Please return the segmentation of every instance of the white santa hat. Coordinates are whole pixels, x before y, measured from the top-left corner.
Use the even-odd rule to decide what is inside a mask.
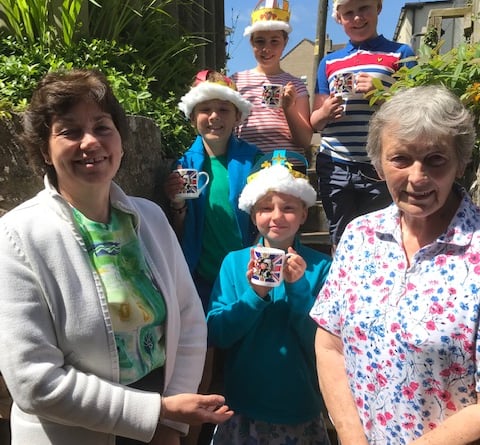
[[[239,208],[249,214],[256,202],[270,192],[276,192],[288,194],[300,198],[309,208],[316,203],[317,193],[310,183],[307,176],[301,172],[293,169],[293,164],[287,160],[290,159],[301,160],[307,167],[307,162],[305,158],[297,153],[284,150],[275,150],[275,151],[262,157],[255,165],[252,173],[247,179],[247,184],[244,188],[239,198]]]
[[[222,80],[207,80],[210,70],[203,70],[196,75],[196,79],[194,84],[191,88],[188,93],[181,97],[180,103],[178,105],[179,109],[184,113],[187,118],[190,118],[195,106],[199,103],[215,99],[224,100],[228,101],[234,104],[241,113],[241,118],[242,122],[247,118],[253,105],[249,101],[243,98],[237,90],[234,82],[226,76],[222,76]]]
[[[251,15],[251,25],[246,27],[243,35],[246,36],[258,31],[272,31],[281,30],[290,33],[292,29],[289,23],[290,17],[289,4],[287,0],[283,0],[283,6],[280,8],[277,0],[260,0],[257,4]]]

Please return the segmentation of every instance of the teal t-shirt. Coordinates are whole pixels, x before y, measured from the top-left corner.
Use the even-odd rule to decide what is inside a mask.
[[[110,222],[106,224],[90,220],[77,210],[73,209],[74,218],[78,224],[87,249],[92,267],[98,274],[104,288],[116,341],[120,367],[120,383],[129,384],[142,378],[152,370],[163,366],[165,362],[165,349],[164,326],[166,315],[166,308],[163,296],[146,262],[133,225],[132,216],[112,207]]]
[[[231,251],[241,249],[243,246],[240,232],[234,211],[229,201],[229,182],[227,160],[226,155],[214,157],[206,157],[203,168],[210,176],[210,181],[207,198],[201,255],[197,269],[199,275],[212,284],[217,276],[222,262],[226,254]]]

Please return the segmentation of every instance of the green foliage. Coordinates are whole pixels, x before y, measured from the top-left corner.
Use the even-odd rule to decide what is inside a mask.
[[[179,111],[177,107],[178,100],[173,92],[168,93],[166,99],[152,94],[150,88],[153,78],[145,76],[145,67],[136,63],[124,64],[125,56],[135,51],[132,47],[103,40],[81,41],[69,48],[60,48],[56,54],[44,50],[39,43],[31,45],[25,42],[18,43],[14,38],[0,39],[0,98],[1,96],[0,109],[6,112],[10,110],[23,111],[38,81],[50,70],[78,68],[98,69],[106,75],[116,96],[122,104],[128,114],[145,116],[154,119],[161,129],[164,154],[169,157],[176,157],[190,146],[193,136],[193,130],[190,124]]]
[[[394,75],[396,81],[388,91],[379,81],[375,83],[376,90],[369,94],[371,104],[381,100],[387,100],[400,89],[409,88],[420,85],[437,84],[442,84],[456,94],[472,112],[476,116],[477,122],[480,117],[480,43],[471,44],[463,43],[444,54],[440,54],[440,48],[441,44],[433,49],[424,44],[419,48],[417,58],[417,65],[411,68],[403,67]]]
[[[0,3],[2,10],[2,17],[9,33],[18,38],[25,38],[28,42],[33,43],[39,35],[49,38],[49,33],[47,32],[48,20],[48,15],[47,2],[40,0],[1,0]]]
[[[99,39],[127,42],[136,49],[135,57],[137,61],[145,66],[145,76],[156,78],[151,86],[155,93],[168,95],[168,91],[183,92],[193,76],[197,48],[207,43],[206,39],[196,36],[190,35],[178,29],[179,25],[166,10],[172,3],[181,4],[178,0],[151,0],[147,1],[129,0],[102,0],[99,7],[91,6],[89,10],[89,34]],[[195,3],[187,0],[187,4]]]
[[[168,157],[176,157],[190,145],[193,137],[193,130],[190,124],[177,109],[178,97],[185,92],[195,71],[196,48],[206,42],[179,29],[175,21],[165,10],[173,0],[21,0],[0,0],[0,18],[3,22],[0,31],[0,115],[10,110],[21,111],[25,108],[36,84],[48,71],[78,67],[99,69],[107,76],[117,97],[129,114],[145,116],[154,119],[161,129],[163,150]]]

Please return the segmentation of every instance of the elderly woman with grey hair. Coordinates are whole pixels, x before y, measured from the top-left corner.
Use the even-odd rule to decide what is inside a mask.
[[[370,125],[367,150],[380,176],[385,179],[394,203],[388,207],[358,218],[350,223],[341,239],[329,276],[311,311],[311,316],[318,324],[316,339],[317,366],[321,390],[342,445],[390,445],[413,444],[458,445],[471,443],[480,438],[480,408],[477,401],[480,388],[480,338],[479,334],[480,266],[480,213],[466,192],[454,182],[463,175],[474,146],[475,136],[473,118],[456,96],[441,86],[425,86],[399,92],[374,115]]]

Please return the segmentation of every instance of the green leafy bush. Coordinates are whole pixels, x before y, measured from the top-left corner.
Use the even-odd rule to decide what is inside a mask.
[[[168,92],[166,98],[152,95],[150,88],[154,78],[145,76],[145,66],[133,63],[126,65],[119,63],[125,56],[135,51],[132,47],[102,40],[80,41],[70,48],[61,48],[55,53],[47,51],[38,43],[19,42],[9,37],[0,40],[0,95],[2,99],[0,106],[4,116],[11,110],[19,112],[24,110],[38,81],[50,70],[69,69],[78,67],[101,70],[107,77],[116,95],[128,114],[148,117],[154,119],[161,129],[162,139],[162,148],[166,157],[176,157],[190,146],[193,136],[193,128],[177,108],[178,99],[176,93]]]
[[[444,54],[440,54],[441,44],[436,47],[432,48],[425,44],[421,45],[416,58],[417,64],[411,68],[403,67],[394,75],[396,81],[389,89],[385,88],[379,80],[375,79],[376,90],[369,95],[371,104],[381,100],[387,100],[400,89],[429,84],[442,84],[457,95],[476,117],[477,127],[480,117],[480,42],[474,43],[462,43]]]
[[[38,81],[50,70],[81,68],[99,69],[107,76],[116,95],[128,114],[145,116],[154,119],[160,127],[162,136],[162,150],[167,157],[176,157],[190,146],[193,136],[193,128],[177,108],[178,97],[185,92],[195,71],[195,49],[205,41],[177,30],[175,20],[164,10],[173,0],[153,0],[147,1],[119,0],[0,0],[0,18],[2,22],[0,33],[0,114],[7,115],[10,110],[21,111],[25,108]]]

